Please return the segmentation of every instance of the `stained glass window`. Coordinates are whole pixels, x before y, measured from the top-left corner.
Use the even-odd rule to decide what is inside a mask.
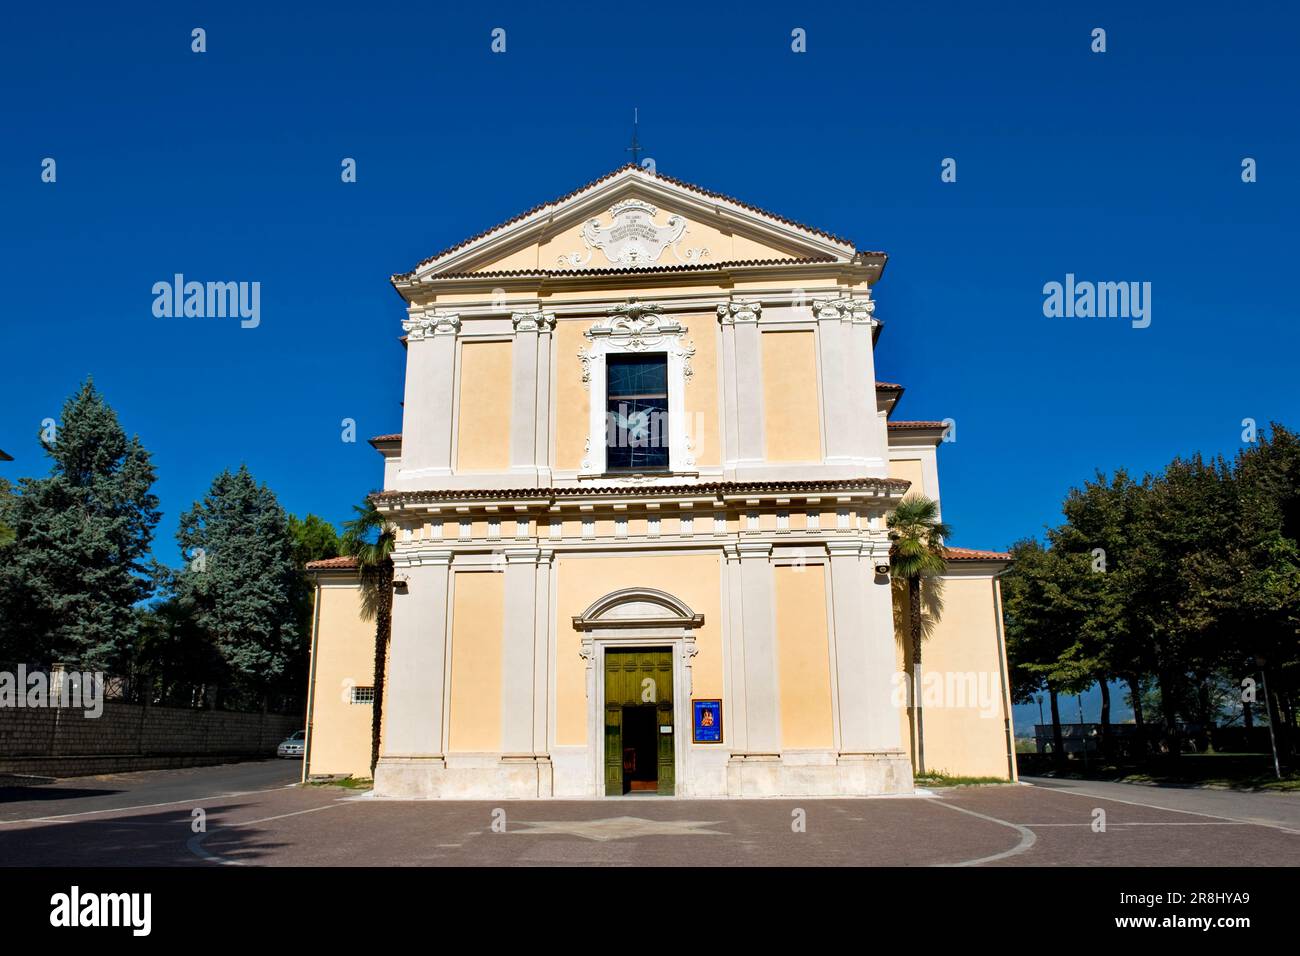
[[[606,439],[606,468],[610,471],[639,471],[668,470],[669,463],[668,395],[667,390],[667,356],[663,353],[644,354],[615,354],[606,356],[607,394]]]

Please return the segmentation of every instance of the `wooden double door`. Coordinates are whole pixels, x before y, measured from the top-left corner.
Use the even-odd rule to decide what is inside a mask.
[[[675,783],[674,760],[673,657],[669,648],[605,649],[605,793],[612,796],[641,791],[672,796]]]

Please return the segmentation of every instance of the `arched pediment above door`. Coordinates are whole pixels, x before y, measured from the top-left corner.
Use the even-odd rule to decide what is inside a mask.
[[[700,628],[704,622],[704,616],[692,611],[690,607],[672,595],[659,590],[647,588],[628,588],[612,592],[598,599],[581,614],[572,618],[574,628],[580,631],[615,628]]]

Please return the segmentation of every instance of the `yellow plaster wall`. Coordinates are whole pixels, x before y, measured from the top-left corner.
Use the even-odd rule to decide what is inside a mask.
[[[888,472],[890,478],[904,479],[912,482],[908,494],[922,494],[929,495],[930,493],[924,486],[924,470],[920,459],[891,459],[889,463]]]
[[[815,351],[815,333],[810,331],[763,332],[761,341],[766,459],[771,462],[821,460],[820,409],[817,384],[818,378]]]
[[[578,354],[590,345],[583,333],[593,323],[573,320],[557,322],[554,333],[555,341],[556,411],[555,466],[561,470],[578,470],[581,466],[589,430],[590,394],[581,381],[582,369]]]
[[[449,750],[453,752],[499,752],[501,745],[502,645],[504,629],[504,574],[487,572],[458,572],[453,575],[451,690],[450,704]]]
[[[372,705],[350,703],[349,686],[370,687],[374,682],[374,623],[361,620],[360,585],[331,586],[318,589],[319,615],[317,625],[309,772],[313,774],[348,774],[363,778],[370,776]]]
[[[557,744],[564,746],[583,746],[587,744],[586,662],[579,656],[581,634],[572,627],[572,617],[580,615],[597,599],[616,590],[633,587],[647,587],[662,590],[685,602],[694,612],[704,614],[704,624],[695,632],[699,652],[693,661],[693,698],[721,698],[723,694],[723,673],[720,557],[711,554],[652,555],[583,557],[564,555],[557,557],[557,632],[556,691]]]
[[[463,342],[461,346],[459,412],[456,467],[458,471],[491,471],[508,469],[510,462],[510,440],[512,409],[512,342]]]
[[[992,581],[988,578],[944,578],[943,610],[933,633],[922,641],[922,680],[928,673],[944,679],[943,706],[923,705],[924,738],[927,770],[957,775],[1008,777],[1008,765],[1004,720],[1008,717],[1001,679],[1001,668]],[[910,654],[905,597],[896,591],[898,634],[897,670],[910,672]],[[911,749],[911,732],[907,709],[899,707],[901,736],[905,749]],[[991,692],[992,706],[985,712],[977,696],[982,686]],[[948,693],[948,677],[953,674],[954,686],[960,676],[965,701],[956,693]],[[973,690],[967,675],[973,673],[975,680]]]
[[[721,402],[717,369],[719,335],[716,315],[698,315],[683,318],[682,323],[688,330],[687,339],[696,350],[691,360],[692,377],[687,380],[684,396],[684,406],[688,419],[686,427],[693,443],[697,465],[701,467],[717,467],[722,463],[719,434],[719,413]]]
[[[779,691],[783,750],[831,748],[834,743],[829,652],[826,612],[825,570],[821,564],[802,567],[778,566],[773,569],[774,578]]]

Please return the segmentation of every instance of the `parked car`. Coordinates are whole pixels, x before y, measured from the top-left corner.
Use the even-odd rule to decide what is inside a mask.
[[[284,758],[300,758],[304,757],[305,735],[305,729],[296,732],[281,742],[277,748],[277,756]]]

